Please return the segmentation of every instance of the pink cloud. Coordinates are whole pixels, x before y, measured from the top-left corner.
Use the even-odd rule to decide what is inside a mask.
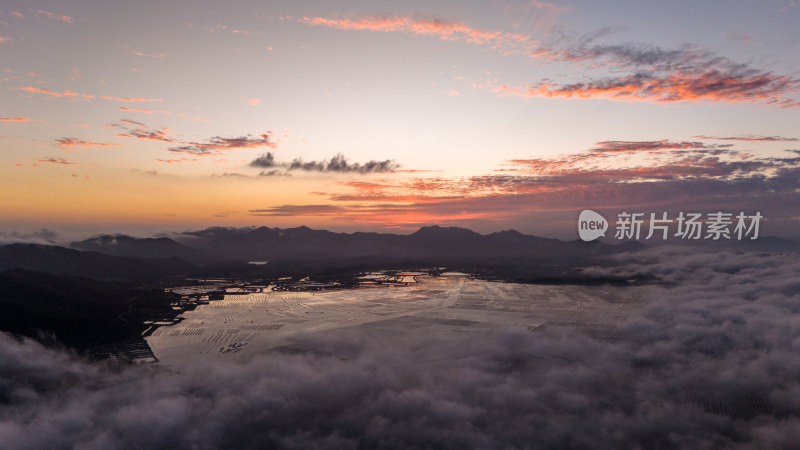
[[[800,102],[791,96],[800,91],[800,79],[736,62],[703,49],[687,45],[677,49],[664,49],[659,47],[634,43],[600,45],[593,42],[599,35],[579,36],[549,31],[550,44],[545,45],[525,34],[476,29],[462,22],[404,16],[365,16],[340,18],[318,17],[302,17],[294,20],[307,25],[336,29],[404,33],[419,36],[431,36],[450,41],[461,41],[488,46],[505,54],[523,52],[530,57],[544,63],[560,62],[579,66],[583,71],[609,67],[616,72],[623,71],[622,75],[605,75],[581,82],[545,80],[525,85],[510,85],[491,82],[482,86],[501,96],[516,96],[526,98],[600,99],[657,103],[680,102],[710,102],[755,103],[786,108],[800,107]],[[553,17],[569,10],[549,3],[534,0],[521,10],[526,11],[539,10]]]
[[[623,101],[637,101],[659,103],[690,101],[701,101],[739,103],[760,103],[787,108],[800,106],[800,103],[785,96],[789,93],[797,91],[800,86],[800,81],[790,77],[769,73],[735,72],[725,72],[714,70],[697,74],[689,73],[671,73],[664,76],[645,74],[639,74],[602,80],[569,84],[559,84],[544,82],[528,86],[486,85],[491,91],[501,96],[513,96],[529,98],[601,99]]]

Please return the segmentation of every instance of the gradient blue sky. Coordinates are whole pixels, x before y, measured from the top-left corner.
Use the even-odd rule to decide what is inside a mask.
[[[511,228],[535,234],[574,239],[574,221],[580,209],[656,211],[763,211],[768,234],[795,236],[800,214],[798,196],[800,93],[800,5],[795,1],[631,2],[280,2],[58,2],[6,1],[0,7],[0,198],[2,232],[25,233],[44,228],[68,234],[122,231],[144,233],[211,226],[308,226],[340,230],[409,230],[432,223],[464,226],[485,232]],[[343,154],[347,164],[330,164],[336,154]],[[251,163],[270,151],[270,163]]]

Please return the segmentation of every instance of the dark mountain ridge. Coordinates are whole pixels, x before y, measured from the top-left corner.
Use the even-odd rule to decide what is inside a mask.
[[[460,227],[434,226],[424,226],[411,234],[365,232],[343,233],[312,229],[304,226],[293,228],[229,228],[215,227],[182,233],[172,238],[138,238],[122,235],[106,235],[72,243],[73,249],[35,244],[13,244],[0,247],[0,270],[19,268],[66,275],[76,275],[99,279],[140,281],[157,279],[175,275],[208,276],[276,272],[290,267],[295,271],[336,270],[345,267],[370,269],[383,266],[393,268],[442,266],[478,270],[503,266],[516,270],[525,267],[540,272],[571,269],[609,262],[602,260],[605,255],[638,251],[649,246],[639,242],[566,241],[527,235],[511,229],[483,235]],[[797,242],[779,238],[765,237],[755,241],[714,243],[720,248],[762,251],[796,251],[800,246]],[[256,267],[246,265],[247,261],[269,261],[268,266]],[[707,242],[692,242],[698,246]]]
[[[616,246],[605,244],[595,245],[577,241],[568,242],[522,234],[514,230],[509,230],[483,235],[467,229],[454,227],[426,226],[409,235],[364,232],[348,233],[338,233],[301,227],[284,229],[263,227],[252,229],[213,228],[185,233],[176,237],[181,243],[219,257],[254,260],[300,260],[318,258],[334,258],[341,259],[371,257],[400,258],[430,258],[436,260],[458,257],[479,258],[547,258],[556,260],[617,252]]]
[[[71,276],[81,276],[98,280],[110,280],[140,282],[157,279],[167,275],[180,274],[195,267],[180,259],[172,257],[143,259],[120,257],[92,251],[83,251],[57,246],[34,244],[10,244],[0,247],[0,271],[12,269],[22,269]]]
[[[202,251],[185,245],[168,238],[136,238],[124,235],[104,235],[69,244],[72,248],[84,251],[92,251],[117,256],[140,258],[177,258],[192,264],[206,264],[218,259]]]

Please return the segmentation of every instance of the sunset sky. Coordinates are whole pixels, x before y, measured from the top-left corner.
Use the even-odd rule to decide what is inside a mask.
[[[580,210],[655,212],[761,211],[764,234],[800,237],[800,4],[795,0],[628,2],[452,1],[240,2],[47,2],[4,0],[0,10],[0,230],[6,235],[31,233],[44,228],[68,236],[105,232],[152,233],[218,226],[306,226],[342,231],[358,230],[408,232],[427,224],[463,226],[483,233],[513,228],[529,234],[576,239],[575,221]]]

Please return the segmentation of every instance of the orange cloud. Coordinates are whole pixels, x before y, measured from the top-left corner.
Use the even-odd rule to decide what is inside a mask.
[[[259,99],[249,99],[248,102],[250,106],[256,106],[262,101]]]
[[[476,205],[461,201],[444,201],[430,205],[408,204],[375,204],[371,205],[355,204],[341,205],[319,204],[297,205],[290,204],[266,208],[252,209],[247,212],[254,216],[281,217],[315,217],[350,223],[392,228],[408,228],[431,224],[463,224],[467,221],[481,221],[500,222],[527,212],[519,210],[514,212],[504,211],[500,208],[493,208],[489,210],[481,205]]]
[[[442,212],[438,213],[420,210],[413,205],[357,205],[341,206],[325,204],[293,205],[289,204],[270,208],[254,209],[247,211],[254,216],[292,216],[331,217],[342,220],[366,223],[377,223],[382,225],[444,223],[465,220],[498,218],[492,213],[476,211]]]
[[[155,54],[151,54],[139,52],[134,52],[135,55],[139,56],[143,56],[161,60],[163,60],[166,58],[166,54],[162,52],[163,53]]]
[[[196,158],[189,159],[189,158],[182,157],[178,159],[156,159],[156,161],[164,163],[174,163],[193,162],[198,162],[198,159]]]
[[[51,90],[29,86],[24,87],[11,88],[13,89],[31,93],[42,94],[57,97],[77,97],[90,99],[94,99],[96,97],[91,94],[84,94],[66,90],[62,92],[51,91]],[[99,98],[106,100],[110,100],[124,102],[160,102],[164,99],[156,98],[124,97],[102,96]]]
[[[20,90],[25,92],[42,94],[57,97],[79,97],[83,98],[92,99],[96,97],[91,94],[83,94],[66,90],[61,93],[31,86],[23,87],[14,88],[12,89]]]
[[[637,167],[603,171],[579,170],[543,177],[531,175],[521,176],[491,175],[457,179],[425,180],[432,190],[448,192],[468,186],[470,190],[459,196],[428,196],[423,200],[389,192],[384,195],[358,193],[329,197],[332,203],[309,205],[289,205],[249,210],[251,215],[261,216],[327,217],[352,223],[391,225],[406,225],[438,223],[462,223],[472,220],[503,222],[523,219],[540,212],[567,212],[590,208],[627,208],[668,210],[673,209],[721,210],[740,208],[744,205],[772,203],[787,207],[785,199],[798,188],[797,174],[800,169],[800,158],[795,158],[781,166],[787,175],[760,179],[756,188],[748,178],[731,175],[736,173],[755,174],[774,162],[757,160],[752,167],[737,164],[730,166],[718,161],[681,161],[667,167]],[[791,206],[796,213],[800,206],[795,200]]]
[[[107,96],[102,96],[99,98],[107,100],[112,100],[126,102],[160,102],[164,99],[142,98],[135,97],[133,98],[127,98]]]
[[[365,17],[340,19],[319,17],[304,17],[296,19],[301,23],[313,26],[323,26],[343,30],[364,30],[386,32],[403,32],[415,35],[434,36],[444,40],[453,41],[463,41],[471,43],[489,45],[496,49],[507,48],[521,44],[529,44],[530,36],[520,33],[515,34],[495,31],[486,31],[473,28],[462,22],[451,21],[435,18],[419,18],[396,16],[369,16]]]
[[[6,117],[0,117],[0,122],[29,122],[31,119],[19,117],[12,117],[14,118]]]
[[[5,43],[13,41],[13,38],[12,38],[8,36],[0,36],[0,43]]]
[[[119,107],[119,110],[123,111],[134,112],[138,112],[146,114],[152,114],[156,113],[161,114],[170,114],[170,111],[164,110],[152,110],[135,108]]]
[[[327,198],[329,203],[308,205],[287,205],[250,210],[251,215],[268,216],[327,217],[349,222],[387,225],[410,225],[424,223],[462,223],[469,220],[496,221],[518,220],[533,213],[574,211],[589,208],[691,208],[695,205],[706,209],[739,208],[743,202],[772,202],[782,206],[800,187],[800,156],[776,158],[757,158],[726,146],[718,147],[692,141],[672,141],[663,139],[651,141],[604,141],[581,153],[512,161],[520,170],[509,173],[450,178],[441,177],[358,179],[338,183],[348,191],[341,193],[313,192]],[[635,153],[650,158],[637,162],[629,157]],[[793,207],[800,212],[800,202],[794,202]],[[597,164],[613,160],[605,167]]]

